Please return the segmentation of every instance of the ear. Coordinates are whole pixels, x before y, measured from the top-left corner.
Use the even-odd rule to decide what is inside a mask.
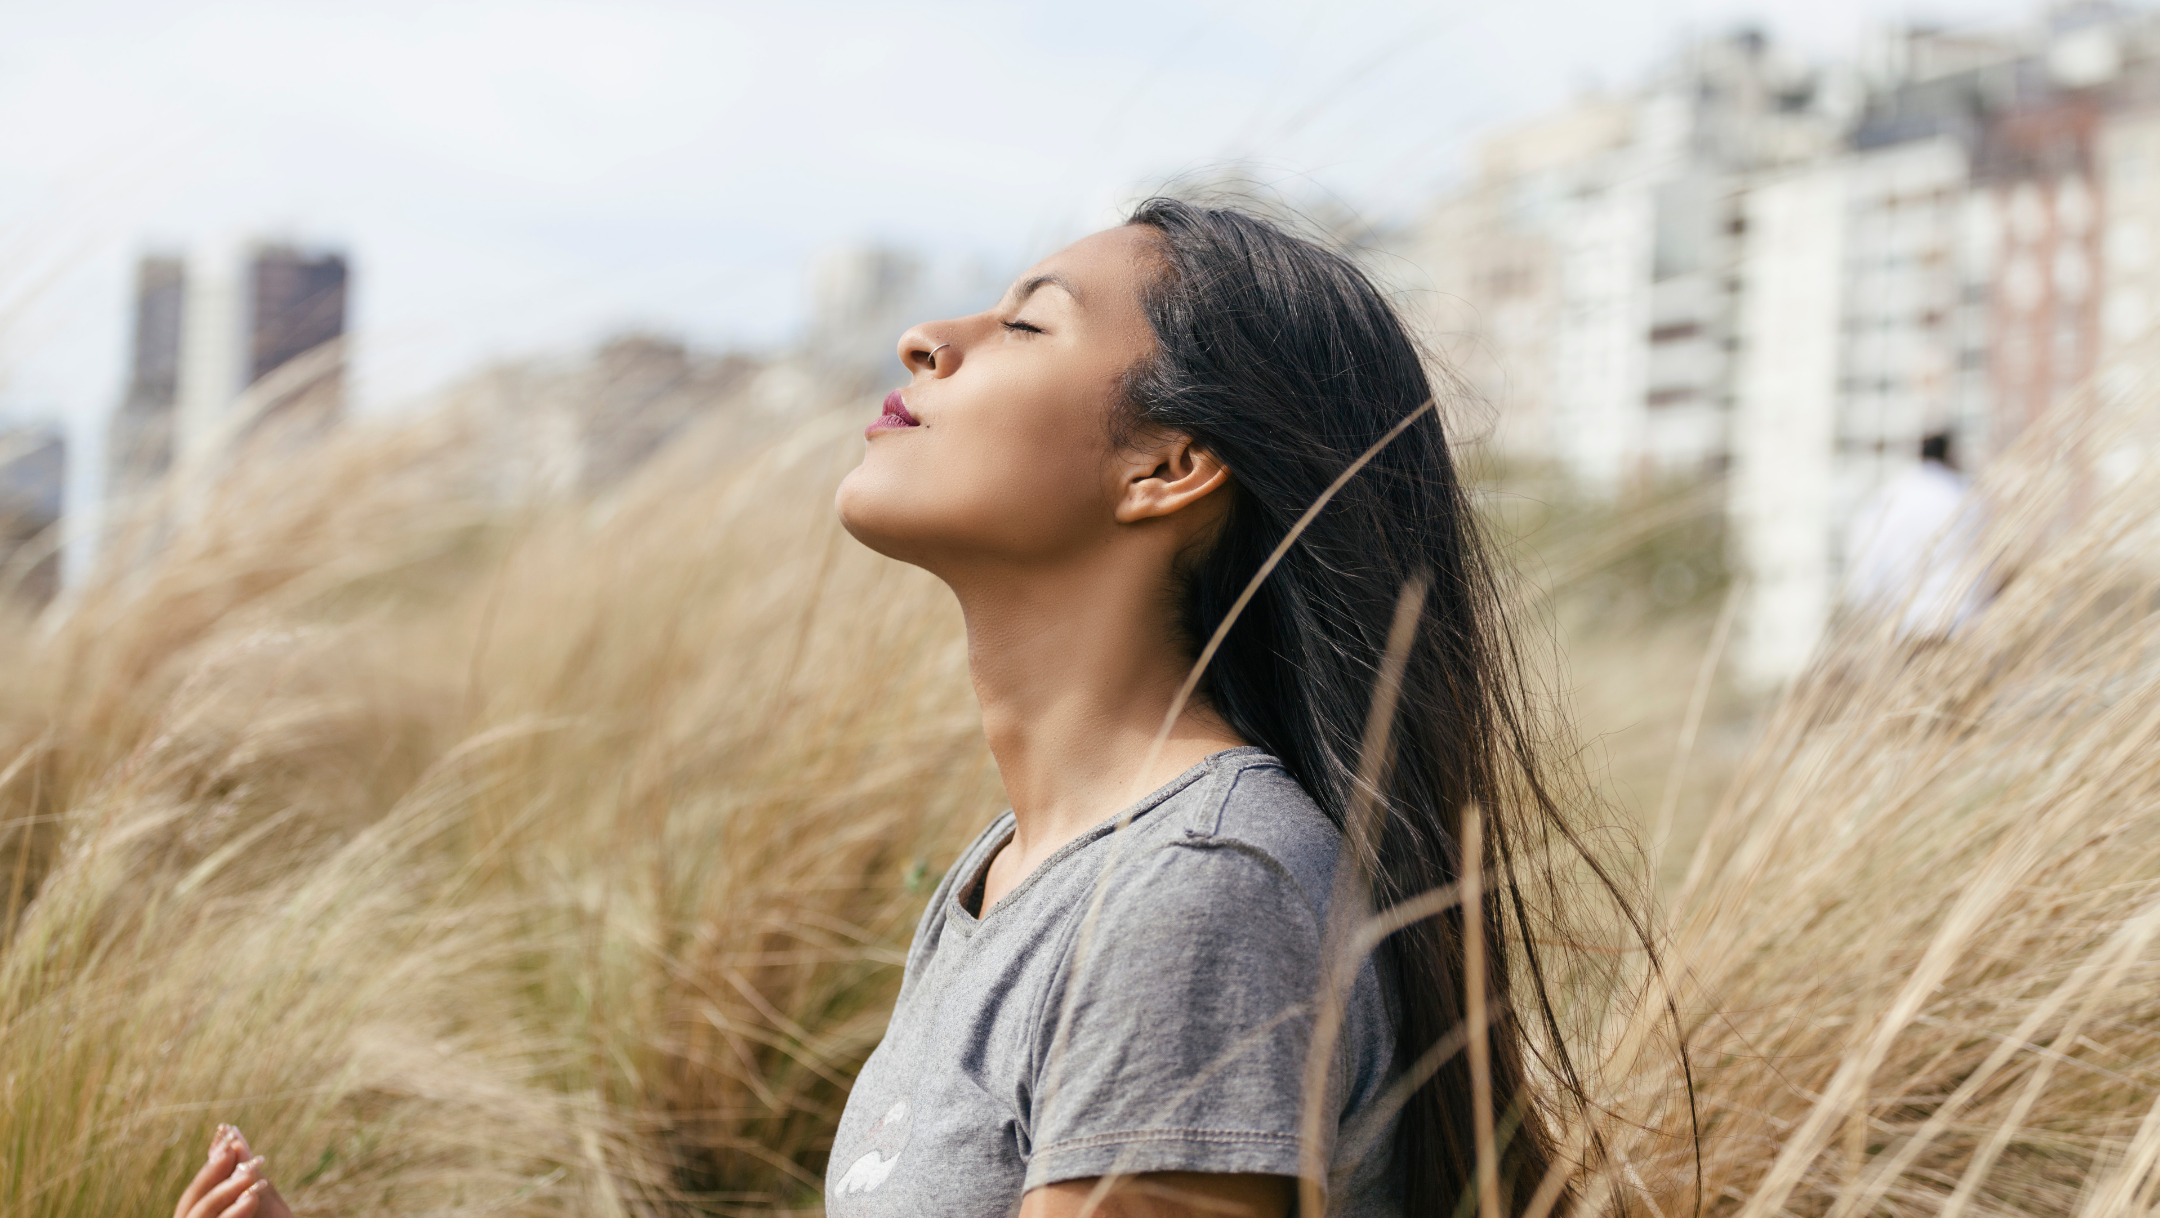
[[[1134,442],[1122,452],[1120,471],[1122,482],[1114,514],[1119,523],[1130,524],[1173,515],[1210,497],[1228,482],[1229,473],[1223,462],[1190,437],[1176,433]]]

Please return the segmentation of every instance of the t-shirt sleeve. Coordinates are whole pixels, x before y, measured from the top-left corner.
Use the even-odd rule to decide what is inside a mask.
[[[1129,865],[1123,850],[1100,912],[1085,920],[1073,947],[1078,966],[1058,975],[1044,1010],[1026,1187],[1115,1172],[1188,1171],[1295,1175],[1299,1172],[1304,1065],[1313,1029],[1322,928],[1299,883],[1272,856],[1245,844],[1208,839],[1153,847]],[[1341,1099],[1335,1075],[1329,1097]]]

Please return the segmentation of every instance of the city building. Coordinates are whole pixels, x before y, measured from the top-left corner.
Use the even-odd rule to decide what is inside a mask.
[[[312,252],[281,244],[259,244],[239,256],[208,252],[191,259],[152,254],[139,261],[135,287],[130,371],[124,398],[113,414],[107,442],[108,495],[124,497],[144,490],[178,464],[202,464],[262,429],[313,431],[336,421],[342,410],[348,279],[347,259],[337,252]]]
[[[2118,391],[2137,385],[2156,350],[2159,297],[2159,125],[2157,108],[2142,107],[2109,116],[2098,129],[2095,161],[2103,207],[2099,261],[2102,291],[2099,328],[2105,370]]]
[[[568,496],[609,494],[684,437],[714,427],[751,451],[838,399],[838,388],[823,385],[778,412],[761,402],[764,377],[798,361],[771,362],[743,352],[702,353],[670,337],[636,332],[611,337],[587,354],[506,362],[481,371],[447,389],[445,407],[487,430],[485,482],[492,498],[509,503]]]
[[[1733,662],[1740,675],[1761,682],[1791,675],[1811,655],[1824,629],[1831,597],[1829,499],[1842,334],[1838,326],[1845,297],[1844,225],[1849,174],[1841,165],[1828,164],[1770,176],[1745,190],[1739,203],[1741,303],[1736,350],[1731,464],[1726,488],[1734,559],[1746,593],[1734,643]]]
[[[25,599],[40,605],[58,593],[62,555],[58,527],[63,513],[67,473],[66,437],[57,426],[0,426],[0,600]]]
[[[283,244],[258,246],[248,258],[243,330],[247,345],[243,389],[253,395],[242,429],[289,428],[320,429],[336,420],[343,409],[344,339],[347,333],[348,267],[344,255],[328,251],[310,251]]]
[[[1462,382],[1462,391],[1493,414],[1491,437],[1498,450],[1517,458],[1538,460],[1555,456],[1558,322],[1564,316],[1557,214],[1577,190],[1565,181],[1604,151],[1622,144],[1630,121],[1624,106],[1599,98],[1545,117],[1498,131],[1480,141],[1474,153],[1474,178],[1463,190],[1444,199],[1417,226],[1411,240],[1411,264],[1420,274],[1408,289],[1416,322]]]
[[[1816,650],[1849,565],[1845,536],[1854,513],[1919,458],[1921,439],[1943,432],[1966,471],[1976,470],[2102,367],[2104,303],[2134,343],[2152,332],[2157,290],[2157,19],[2138,11],[2094,4],[2055,11],[2045,28],[2010,40],[1909,29],[1889,38],[1867,72],[1868,94],[1845,151],[1748,180],[1744,221],[1746,304],[1741,314],[1729,495],[1733,549],[1750,593],[1734,656],[1741,675],[1758,683],[1788,680]],[[2119,237],[2110,230],[2116,208],[2127,224]]]
[[[2044,48],[2016,62],[2004,108],[1993,118],[1978,179],[1983,198],[1988,344],[1986,363],[1990,439],[1997,448],[2015,438],[2096,370],[2104,347],[2102,304],[2110,297],[2110,277],[2134,281],[2141,270],[2109,236],[2107,191],[2112,167],[2101,164],[2104,153],[2130,151],[2150,131],[2149,147],[2158,143],[2158,20],[2094,4],[2055,12]],[[2124,319],[2135,338],[2153,312]],[[2127,199],[2129,208],[2158,203],[2156,192]],[[2114,147],[2106,143],[2111,124],[2115,125]]]
[[[1919,461],[1922,439],[1942,432],[1965,471],[1975,470],[2097,372],[2116,390],[2148,377],[2158,304],[2158,14],[2150,9],[2089,0],[2057,5],[2032,27],[1982,32],[1903,26],[1878,31],[1853,64],[1804,65],[1751,31],[1692,44],[1641,85],[1498,130],[1478,142],[1470,181],[1419,220],[1407,243],[1416,319],[1472,399],[1493,415],[1493,444],[1508,457],[1558,465],[1586,495],[1606,500],[1672,475],[1725,480],[1733,553],[1749,588],[1733,657],[1740,676],[1759,684],[1788,680],[1818,647],[1844,576],[1846,524],[1888,480]]]
[[[1727,459],[1737,255],[1735,187],[1752,170],[1803,159],[1838,143],[1848,108],[1837,74],[1815,71],[1775,51],[1757,31],[1695,43],[1644,87],[1623,95],[1590,97],[1554,114],[1503,128],[1478,143],[1473,181],[1421,220],[1410,241],[1419,323],[1460,374],[1465,390],[1492,411],[1496,447],[1511,457],[1560,463],[1587,493],[1608,498],[1653,478],[1719,472]]]
[[[134,492],[165,473],[171,462],[181,360],[181,334],[186,272],[182,258],[166,255],[147,255],[138,262],[135,286],[130,368],[126,392],[109,425],[107,490],[111,493]]]

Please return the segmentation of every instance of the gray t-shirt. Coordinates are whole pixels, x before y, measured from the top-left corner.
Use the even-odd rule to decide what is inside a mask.
[[[1215,753],[1131,808],[1067,844],[978,919],[963,902],[1014,829],[1011,813],[1000,816],[947,872],[913,937],[900,996],[885,1035],[853,1086],[826,1171],[829,1215],[1013,1215],[1027,1188],[1113,1172],[1181,1171],[1297,1175],[1301,1169],[1303,1086],[1341,845],[1339,832],[1270,754],[1247,747]],[[1401,1189],[1389,1109],[1379,1107],[1394,1078],[1394,1035],[1376,954],[1361,962],[1331,1063],[1324,1113],[1332,1214],[1398,1215]],[[1107,869],[1106,893],[1092,925],[1084,924]]]

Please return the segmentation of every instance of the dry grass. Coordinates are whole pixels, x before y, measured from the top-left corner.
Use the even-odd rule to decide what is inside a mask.
[[[207,498],[169,510],[63,613],[0,629],[0,1213],[163,1214],[219,1119],[256,1136],[297,1209],[317,1213],[774,1211],[810,1208],[843,1089],[884,1023],[905,933],[954,847],[1001,803],[966,689],[956,613],[938,586],[846,543],[830,519],[828,491],[855,452],[850,423],[827,417],[753,455],[729,424],[686,442],[612,499],[508,502],[477,476],[483,439],[461,416],[350,432],[309,457],[243,467]],[[1859,631],[1790,696],[1726,797],[1730,735],[1680,733],[1722,595],[1711,573],[1648,620],[1566,611],[1567,654],[1585,714],[1643,730],[1619,797],[1642,813],[1680,796],[1676,943],[1708,1134],[1702,1208],[1721,1211],[2058,1211],[2156,1205],[2157,1002],[2156,662],[2151,487],[2067,499],[2044,456],[2009,476],[2004,521],[2021,534],[2064,506],[2083,521],[2014,554],[2016,576],[1986,620],[1952,643],[1913,654]],[[1668,1084],[1636,1010],[1610,1085],[1627,1208],[1694,1206]],[[1626,571],[1620,541],[1653,539],[1705,514],[1673,502],[1624,536],[1556,527],[1534,546],[1553,583],[1603,592]],[[1746,723],[1752,707],[1719,683],[1694,726]],[[2073,450],[2107,449],[2103,433],[2072,431]]]
[[[1983,615],[1946,640],[1922,641],[1866,616],[1844,622],[1815,666],[1786,696],[1707,827],[1674,899],[1672,970],[1689,1022],[1706,1141],[1704,1183],[1696,1200],[1686,1146],[1635,1125],[1681,1134],[1683,1122],[1651,1072],[1662,1064],[1632,1040],[1614,1077],[1628,1122],[1612,1139],[1641,1182],[1630,1199],[1725,1214],[2139,1214],[2158,1210],[2158,633],[2156,400],[2138,396],[2096,408],[2081,403],[2047,421],[1980,481],[1994,509],[1980,559],[2007,583]]]
[[[713,475],[732,438],[693,447],[618,503],[492,508],[471,491],[468,440],[450,420],[351,438],[307,463],[252,467],[182,522],[140,571],[103,579],[53,625],[12,625],[0,648],[8,934],[0,962],[0,1212],[138,1214],[164,1211],[214,1120],[231,1117],[261,1139],[301,1211],[599,1212],[806,1205],[851,1071],[880,1031],[904,934],[943,863],[930,861],[1000,802],[961,674],[955,614],[930,582],[839,544],[825,494],[848,455],[833,427]]]

